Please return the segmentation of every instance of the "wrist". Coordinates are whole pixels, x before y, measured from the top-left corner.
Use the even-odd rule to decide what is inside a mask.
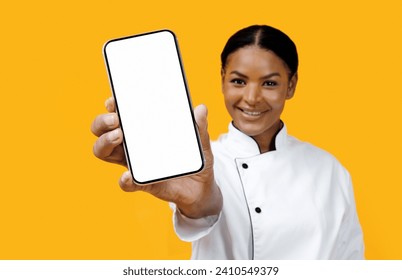
[[[212,186],[200,197],[197,200],[187,204],[185,203],[176,203],[177,206],[180,212],[185,216],[192,219],[196,219],[205,217],[210,216],[217,215],[221,212],[223,204],[223,198],[219,187],[213,179]]]

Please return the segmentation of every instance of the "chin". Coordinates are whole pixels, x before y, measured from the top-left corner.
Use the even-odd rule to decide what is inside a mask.
[[[245,134],[251,137],[259,135],[263,133],[269,129],[266,128],[257,127],[254,125],[236,125],[236,123],[234,123],[234,126]]]
[[[277,125],[280,120],[278,119],[276,120],[268,120],[257,122],[251,122],[242,120],[238,121],[233,120],[233,122],[234,126],[245,134],[251,137],[259,136],[260,135],[267,133],[269,134],[274,129],[276,130],[278,126]]]

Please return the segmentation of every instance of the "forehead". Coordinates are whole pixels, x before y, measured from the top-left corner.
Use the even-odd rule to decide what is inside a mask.
[[[248,46],[241,48],[229,55],[227,61],[226,70],[250,71],[267,72],[289,72],[287,65],[274,52],[261,48],[257,46]]]

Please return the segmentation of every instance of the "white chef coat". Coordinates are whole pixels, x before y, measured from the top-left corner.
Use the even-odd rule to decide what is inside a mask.
[[[192,259],[364,259],[364,248],[362,232],[357,216],[350,175],[332,155],[310,144],[298,140],[288,135],[285,125],[275,138],[276,150],[261,154],[256,142],[230,124],[228,133],[221,136],[216,142],[211,142],[214,156],[214,172],[216,181],[223,195],[223,209],[219,215],[196,219],[191,219],[182,215],[172,202],[174,227],[179,238],[192,243]]]

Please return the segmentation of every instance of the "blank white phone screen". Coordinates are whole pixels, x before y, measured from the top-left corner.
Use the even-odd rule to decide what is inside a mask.
[[[203,157],[201,145],[193,115],[190,99],[175,37],[171,31],[163,30],[150,33],[112,40],[105,44],[104,52],[110,80],[124,136],[124,142],[127,161],[135,181],[140,184],[144,184],[199,172],[203,167]]]

